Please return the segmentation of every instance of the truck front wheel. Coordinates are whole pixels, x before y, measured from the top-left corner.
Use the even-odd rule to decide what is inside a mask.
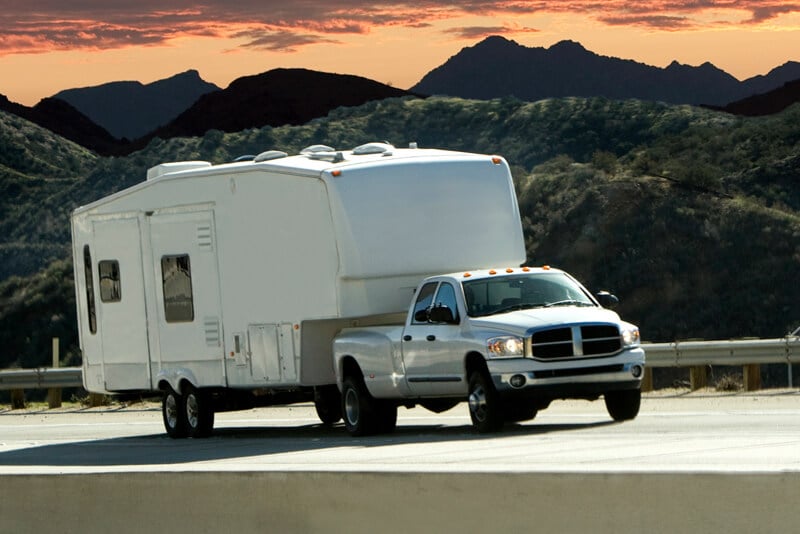
[[[186,419],[186,415],[184,403],[184,399],[177,393],[173,389],[168,387],[164,392],[162,400],[162,413],[164,425],[167,433],[170,438],[176,439],[185,438],[188,434]]]
[[[469,378],[469,394],[468,398],[470,414],[473,425],[478,432],[483,433],[496,432],[500,430],[504,423],[504,416],[501,400],[493,385],[485,373],[478,371],[473,371]]]
[[[638,414],[640,408],[641,398],[641,392],[638,388],[632,390],[628,390],[608,392],[604,396],[606,407],[609,414],[615,421],[624,421],[634,419]]]

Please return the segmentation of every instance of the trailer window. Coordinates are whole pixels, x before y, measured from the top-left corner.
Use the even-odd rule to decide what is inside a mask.
[[[194,320],[193,300],[190,259],[188,255],[163,256],[161,261],[165,319],[167,323],[190,322]]]
[[[119,264],[117,260],[103,260],[98,263],[100,297],[102,302],[106,303],[119,302],[121,299],[121,289]]]
[[[85,283],[86,288],[87,310],[89,327],[90,333],[95,334],[97,330],[96,313],[94,291],[93,284],[92,265],[90,250],[89,245],[85,245],[83,250]]]

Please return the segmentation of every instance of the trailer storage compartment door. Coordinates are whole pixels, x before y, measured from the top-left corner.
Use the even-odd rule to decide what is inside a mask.
[[[297,372],[293,326],[287,322],[282,324],[257,324],[248,326],[248,347],[253,381],[258,384],[290,384],[296,382],[298,373]]]

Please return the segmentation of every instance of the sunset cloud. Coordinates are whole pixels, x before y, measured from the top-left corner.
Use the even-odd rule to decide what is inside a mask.
[[[378,3],[361,0],[298,0],[293,2],[270,0],[206,0],[199,4],[189,0],[143,1],[123,3],[94,0],[67,2],[60,0],[34,0],[23,2],[0,0],[0,55],[49,52],[55,50],[104,50],[129,47],[167,45],[179,37],[204,36],[231,40],[231,48],[260,49],[283,52],[296,52],[299,48],[316,44],[338,44],[344,35],[365,35],[383,27],[429,28],[437,23],[452,21],[452,26],[441,31],[458,39],[471,40],[493,34],[520,34],[539,30],[511,22],[517,17],[550,14],[574,14],[589,18],[603,25],[639,27],[654,31],[675,31],[764,24],[783,16],[800,13],[800,1],[766,0],[739,1],[735,0],[599,0],[469,1],[455,4],[432,0]],[[498,24],[482,25],[463,25],[465,17],[492,17]]]

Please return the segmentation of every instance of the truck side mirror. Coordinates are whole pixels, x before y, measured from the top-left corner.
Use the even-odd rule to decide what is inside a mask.
[[[429,321],[429,309],[422,309],[417,311],[414,315],[414,321],[418,323],[425,323]]]
[[[597,301],[605,308],[613,309],[619,303],[619,299],[614,295],[606,291],[601,291],[596,294]]]
[[[430,309],[429,318],[430,322],[435,323],[444,323],[451,324],[455,322],[455,320],[453,312],[448,306],[439,304]]]

